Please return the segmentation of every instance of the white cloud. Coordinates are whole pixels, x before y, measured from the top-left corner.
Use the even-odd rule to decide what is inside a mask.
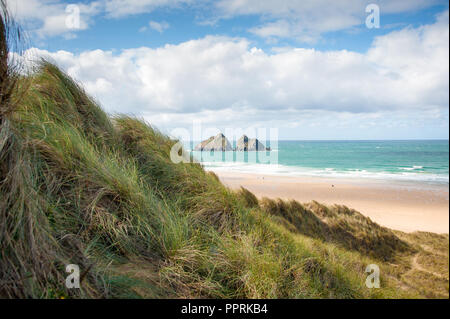
[[[150,28],[159,32],[160,33],[161,33],[165,30],[169,28],[169,24],[168,23],[164,21],[162,22],[150,21],[149,24]]]
[[[188,3],[192,0],[99,0],[86,3],[82,2],[74,2],[68,3],[61,0],[8,0],[8,6],[11,12],[26,29],[35,33],[40,37],[58,36],[75,37],[77,32],[86,29],[92,25],[94,18],[103,15],[109,18],[118,18],[141,13],[148,13],[159,7],[176,7],[182,4]],[[73,6],[75,5],[80,14],[80,24],[74,28],[67,24],[67,19],[71,12],[67,10],[68,6]],[[159,30],[163,30],[169,26],[164,22],[159,25],[154,24],[153,27]]]
[[[84,30],[92,23],[92,17],[98,14],[101,9],[101,5],[99,1],[94,1],[87,4],[74,2],[70,4],[62,2],[58,0],[8,0],[8,7],[12,14],[26,29],[36,33],[40,37],[54,36],[61,35],[68,37],[74,37],[77,31]],[[69,10],[75,6],[75,11],[79,12],[79,24],[75,25],[68,21],[69,17],[74,11]]]
[[[80,26],[76,30],[66,26],[67,15],[66,8],[69,4],[63,0],[8,0],[11,10],[27,28],[35,32],[41,37],[62,35],[68,37],[74,37],[77,31],[86,29],[92,25],[95,17],[102,16],[109,18],[122,18],[132,15],[149,13],[159,8],[180,8],[187,5],[196,10],[196,15],[204,16],[203,22],[207,24],[222,18],[229,18],[244,15],[257,15],[264,22],[248,30],[258,36],[270,38],[276,37],[287,38],[295,38],[303,42],[315,42],[320,38],[321,34],[332,31],[343,30],[362,25],[366,17],[365,8],[368,3],[374,2],[380,5],[381,15],[385,14],[411,11],[420,9],[445,1],[441,0],[350,0],[343,1],[311,0],[221,0],[217,2],[212,0],[97,0],[89,2],[73,2],[80,10]],[[158,31],[165,29],[154,24]]]
[[[287,21],[281,20],[276,20],[278,21],[268,23],[262,26],[250,29],[250,32],[262,37],[270,37],[274,36],[279,37],[287,37],[292,33],[291,26]]]
[[[266,0],[219,0],[216,6],[225,13],[230,15],[239,14],[267,14],[275,16],[293,16],[299,13],[309,13],[318,15],[321,11],[324,17],[333,12],[343,14],[347,12],[354,14],[362,10],[361,14],[365,14],[365,8],[368,4],[373,3],[378,4],[382,12],[389,13],[396,13],[421,9],[444,1],[436,0],[353,0],[339,1],[317,0],[280,0],[276,1]]]
[[[211,123],[244,123],[281,122],[300,126],[306,115],[316,114],[321,121],[337,118],[336,114],[353,114],[353,119],[365,119],[371,122],[390,122],[389,113],[419,121],[434,117],[448,118],[449,88],[449,24],[448,11],[440,15],[436,23],[418,28],[407,28],[376,38],[368,52],[364,54],[344,50],[323,52],[312,49],[288,48],[277,50],[270,54],[251,46],[247,39],[209,36],[201,39],[188,41],[177,45],[166,45],[157,49],[147,48],[128,49],[116,54],[108,51],[96,50],[75,54],[63,51],[53,52],[35,50],[34,55],[48,55],[84,85],[89,93],[96,97],[108,111],[130,113],[147,117],[157,125],[174,125],[195,119],[203,119]],[[383,119],[369,118],[375,114],[384,114]],[[358,122],[348,120],[349,126]]]
[[[159,7],[176,7],[180,5],[193,2],[192,0],[104,0],[105,10],[108,16],[116,18],[137,14],[146,13],[150,12]]]
[[[275,1],[269,0],[221,0],[215,5],[223,19],[243,15],[257,15],[262,17],[264,22],[260,25],[249,30],[250,32],[263,37],[292,37],[304,42],[313,42],[319,38],[322,33],[343,30],[363,25],[367,14],[364,10],[369,3],[375,3],[379,5],[381,15],[395,13],[405,12],[417,10],[443,2],[443,0],[364,0],[331,1],[327,0],[279,0]]]

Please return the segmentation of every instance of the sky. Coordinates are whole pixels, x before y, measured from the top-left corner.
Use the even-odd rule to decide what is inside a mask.
[[[123,113],[141,117],[167,134],[178,128],[192,129],[193,121],[201,121],[203,127],[214,127],[222,131],[228,129],[278,128],[279,139],[449,139],[449,14],[448,1],[434,0],[216,0],[107,0],[85,1],[31,0],[8,0],[10,10],[26,32],[28,49],[23,55],[30,63],[43,56],[55,63],[82,84],[109,114]],[[375,24],[377,9],[379,13],[379,25]]]

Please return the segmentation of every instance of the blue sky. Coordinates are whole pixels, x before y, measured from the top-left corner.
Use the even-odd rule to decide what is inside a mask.
[[[49,38],[30,38],[31,45],[48,50],[67,50],[73,52],[98,49],[107,50],[118,50],[143,46],[155,48],[169,44],[177,44],[193,39],[201,38],[210,35],[216,35],[234,37],[244,37],[250,40],[258,47],[268,50],[274,46],[298,46],[323,50],[348,50],[363,52],[367,50],[375,37],[409,26],[417,27],[423,25],[433,23],[437,14],[448,9],[448,1],[435,1],[434,4],[419,10],[406,10],[400,13],[392,13],[380,14],[380,28],[368,29],[365,25],[364,20],[368,14],[362,11],[360,15],[361,23],[350,28],[321,34],[321,39],[313,43],[307,43],[288,37],[278,38],[276,43],[267,43],[267,39],[252,34],[249,30],[259,25],[268,18],[257,14],[251,14],[219,19],[213,23],[208,23],[208,18],[216,16],[210,7],[203,5],[181,5],[173,7],[157,7],[146,12],[113,18],[109,17],[104,13],[99,13],[91,23],[89,28],[76,32],[76,38],[68,40],[62,35]],[[169,23],[169,27],[162,32],[152,29],[148,25],[150,21]],[[70,1],[52,1],[48,3],[74,4],[78,2]],[[81,1],[87,5],[93,1]],[[375,1],[367,1],[367,3],[378,3]],[[144,26],[147,30],[141,31]]]
[[[29,57],[47,56],[84,84],[88,92],[95,97],[108,112],[135,114],[168,132],[176,128],[190,128],[194,119],[221,129],[228,127],[278,127],[280,139],[403,139],[448,138],[448,2],[413,0],[370,1],[358,0],[339,1],[201,0],[99,0],[95,1],[9,0],[10,7],[29,35]],[[365,7],[372,2],[380,7],[380,28],[367,28]],[[75,28],[67,28],[68,4],[75,4],[80,13],[80,25]]]

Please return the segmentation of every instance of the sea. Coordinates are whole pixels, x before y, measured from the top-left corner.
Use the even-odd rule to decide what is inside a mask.
[[[206,170],[286,176],[312,176],[336,178],[352,178],[412,182],[449,186],[449,140],[407,140],[385,141],[381,140],[359,141],[293,141],[278,141],[270,152],[237,152],[233,151],[225,152],[203,152],[193,151],[193,145],[185,146],[191,153],[196,160],[202,163]]]

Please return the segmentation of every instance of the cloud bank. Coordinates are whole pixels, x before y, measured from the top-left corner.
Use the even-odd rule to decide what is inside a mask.
[[[247,31],[264,38],[294,38],[302,42],[315,42],[324,33],[349,29],[362,25],[366,17],[365,7],[370,3],[377,3],[380,7],[381,15],[415,11],[441,3],[445,3],[445,0],[353,0],[339,1],[317,0],[218,0],[98,0],[87,2],[74,2],[70,4],[78,6],[80,10],[81,26],[76,29],[68,27],[65,23],[67,16],[66,8],[68,3],[61,0],[8,0],[12,12],[24,23],[41,37],[57,36],[74,37],[78,31],[87,29],[92,25],[95,18],[102,17],[113,19],[124,18],[135,15],[149,13],[160,8],[172,9],[183,8],[190,8],[202,13],[201,16],[209,23],[223,19],[252,15],[260,16],[260,23]]]
[[[221,18],[233,17],[244,15],[254,15],[261,16],[263,21],[260,25],[250,29],[249,31],[259,36],[264,37],[295,38],[302,42],[316,42],[323,33],[344,30],[362,25],[367,15],[365,9],[368,4],[374,3],[379,6],[381,15],[415,11],[444,2],[440,0],[425,1],[421,0],[353,0],[339,1],[317,0],[279,0],[275,1],[267,0],[220,0],[216,5]]]
[[[436,119],[448,117],[449,92],[449,19],[447,11],[439,15],[434,24],[415,28],[405,28],[375,39],[370,49],[364,54],[344,50],[336,51],[322,51],[300,48],[275,48],[271,54],[253,46],[246,39],[211,36],[154,49],[146,47],[122,50],[118,55],[110,51],[96,50],[74,54],[66,51],[50,52],[34,49],[28,51],[28,56],[48,56],[83,83],[89,93],[96,97],[109,112],[119,112],[145,116],[158,124],[173,125],[185,122],[195,118],[211,123],[222,123],[282,121],[294,128],[306,114],[317,114],[322,119],[331,114],[340,114],[344,119],[349,114],[374,120],[381,114],[407,114],[417,116],[414,120],[427,118]]]

